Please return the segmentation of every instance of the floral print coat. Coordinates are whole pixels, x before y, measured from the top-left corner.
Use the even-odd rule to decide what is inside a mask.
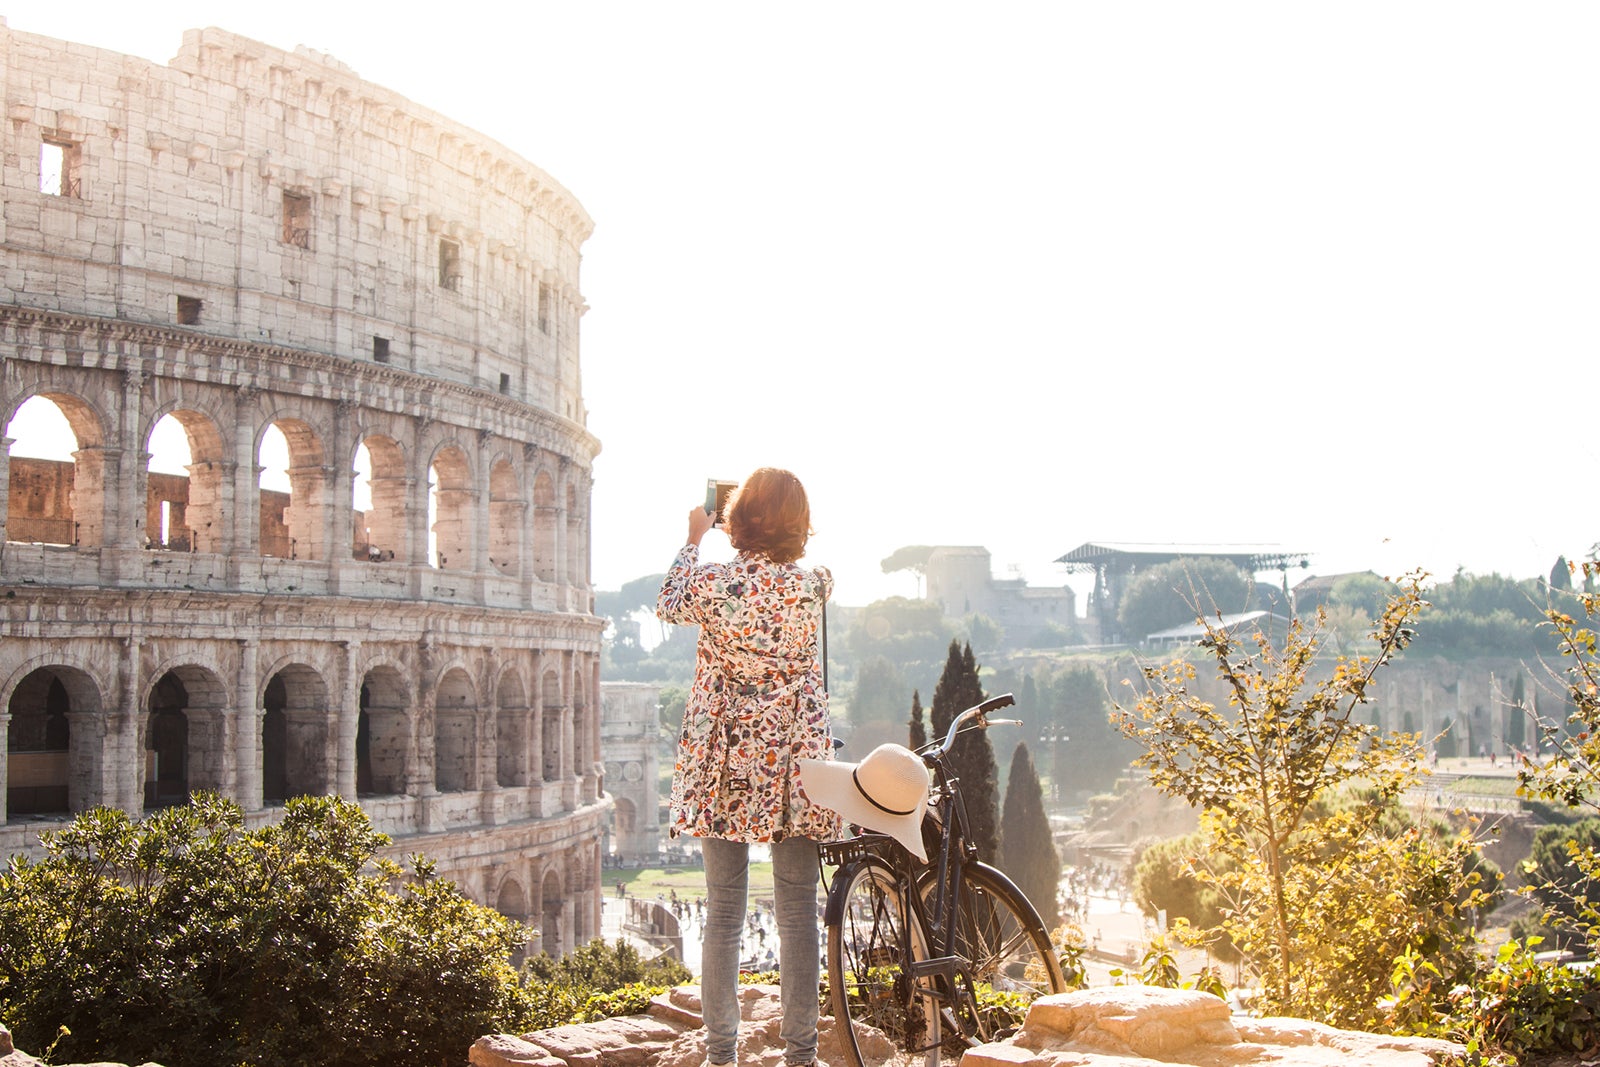
[[[825,568],[810,570],[741,552],[731,563],[699,564],[697,546],[687,544],[677,555],[659,593],[656,615],[665,622],[700,626],[695,677],[687,702],[674,765],[670,834],[752,842],[775,841],[797,835],[825,841],[841,835],[838,814],[809,802],[800,785],[799,758],[832,758],[832,743],[818,654],[818,631],[824,603],[832,592],[832,577]]]

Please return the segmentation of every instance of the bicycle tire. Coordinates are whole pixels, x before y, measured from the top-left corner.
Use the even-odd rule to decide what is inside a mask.
[[[970,988],[959,990],[954,1009],[942,1012],[951,1043],[969,1046],[1003,1039],[1013,1034],[1026,1015],[1026,1006],[1039,996],[1066,991],[1066,979],[1050,937],[1030,900],[999,870],[979,862],[964,866],[951,949],[969,961]],[[920,889],[926,902],[932,891],[932,877],[923,878]]]
[[[925,942],[920,922],[910,910],[906,887],[890,862],[870,855],[856,860],[839,870],[827,909],[827,958],[830,1000],[843,1056],[849,1067],[867,1067],[885,1058],[884,1039],[898,1052],[912,1052],[927,1046],[928,1022],[923,998],[913,995],[907,947],[913,959],[925,956]]]

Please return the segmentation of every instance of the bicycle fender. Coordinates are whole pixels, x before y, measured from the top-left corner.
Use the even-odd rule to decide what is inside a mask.
[[[824,927],[837,925],[841,920],[847,886],[857,870],[869,865],[888,866],[879,862],[858,858],[851,861],[837,869],[833,877],[825,904],[823,920]]]
[[[1000,869],[980,861],[973,861],[966,865],[967,869],[977,868],[982,870],[990,877],[1015,893],[1016,897],[1027,906],[1033,923],[1042,927],[1043,923],[1036,907],[1023,891],[1006,875]]]

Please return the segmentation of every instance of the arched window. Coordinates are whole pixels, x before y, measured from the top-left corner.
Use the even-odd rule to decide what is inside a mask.
[[[563,707],[559,678],[555,670],[545,672],[542,688],[542,712],[543,718],[541,728],[542,749],[541,758],[541,778],[547,783],[561,780],[562,719]]]
[[[476,759],[477,755],[476,725],[477,709],[470,679],[464,670],[457,668],[448,672],[440,682],[435,705],[435,786],[439,792],[457,792],[477,789]]]
[[[429,563],[438,570],[473,570],[473,562],[471,558],[473,489],[470,468],[465,455],[460,449],[450,446],[440,450],[429,470],[430,550]]]
[[[503,787],[526,785],[529,758],[527,734],[529,715],[524,687],[521,678],[513,671],[509,671],[501,678],[496,697],[496,734],[497,784]]]
[[[519,573],[524,511],[515,470],[509,461],[502,458],[492,466],[490,478],[490,504],[489,563],[494,572],[513,577]]]
[[[386,436],[370,435],[358,446],[353,466],[352,535],[352,554],[355,559],[373,562],[403,561],[407,559],[406,541],[407,481],[402,450],[397,442]]]
[[[308,424],[296,419],[279,419],[264,430],[259,449],[260,534],[262,555],[305,560],[328,559],[324,518],[329,480],[321,442]]]
[[[221,792],[230,780],[230,753],[226,750],[223,724],[228,704],[228,693],[213,673],[199,666],[182,666],[164,673],[150,692],[145,723],[145,807],[154,808],[186,803],[191,791],[201,789]]]
[[[360,711],[357,736],[357,795],[401,795],[405,792],[408,741],[410,734],[407,692],[399,672],[391,667],[380,667],[368,672],[360,689]]]
[[[188,769],[188,692],[177,674],[169,672],[158,683],[152,693],[148,729],[145,805],[148,809],[186,803],[189,796]]]
[[[295,664],[281,669],[268,682],[263,695],[262,775],[264,804],[277,805],[294,796],[323,794],[330,791],[329,758],[332,717],[328,706],[327,689],[320,675],[307,665]]]
[[[10,440],[6,540],[16,542],[89,547],[102,545],[105,473],[99,422],[93,410],[78,398],[64,394],[35,395],[22,403],[7,425],[5,435]]]
[[[175,411],[159,419],[150,433],[145,450],[149,453],[146,483],[145,546],[178,551],[221,552],[227,547],[226,511],[227,477],[223,442],[215,424],[208,417],[194,411]]]
[[[557,510],[555,504],[555,491],[552,479],[548,472],[540,471],[534,480],[533,495],[535,510],[533,524],[533,565],[535,576],[541,581],[552,582],[556,580],[557,539]]]
[[[85,809],[94,798],[76,795],[71,769],[74,760],[88,757],[74,755],[70,714],[100,711],[99,691],[89,676],[71,667],[48,667],[32,671],[15,687],[7,710],[11,716],[7,746],[7,811],[10,816],[68,813]]]

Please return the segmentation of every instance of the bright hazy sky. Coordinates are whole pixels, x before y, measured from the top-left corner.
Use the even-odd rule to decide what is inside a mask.
[[[285,49],[304,43],[514,149],[572,190],[597,222],[584,253],[582,351],[590,429],[602,440],[594,493],[594,581],[604,589],[667,567],[708,475],[737,479],[763,463],[792,467],[810,488],[816,529],[810,559],[833,567],[846,605],[916,589],[911,575],[882,576],[877,563],[903,544],[979,544],[1041,586],[1067,580],[1052,560],[1087,540],[1274,543],[1315,556],[1311,573],[1467,569],[1529,578],[1598,541],[1594,388],[1600,217],[1600,6],[1584,3],[889,3],[557,3],[489,4],[119,3],[40,4],[7,13],[10,26],[167,61],[187,28],[216,25]]]

